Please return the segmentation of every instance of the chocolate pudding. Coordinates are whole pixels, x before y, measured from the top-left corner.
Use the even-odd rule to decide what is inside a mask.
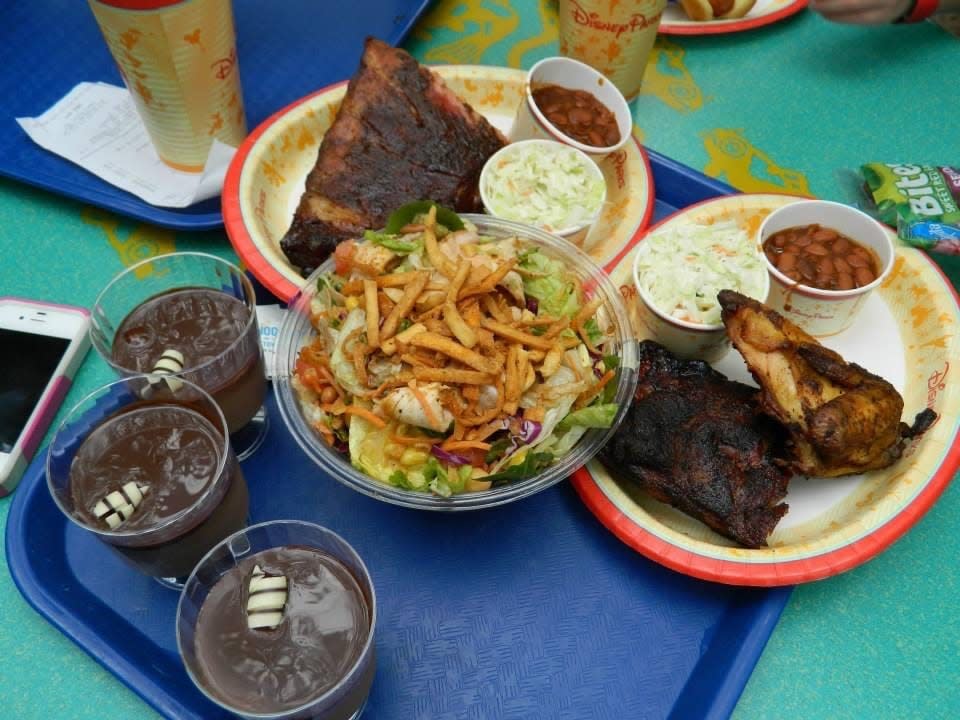
[[[247,486],[232,451],[221,469],[224,439],[211,422],[201,414],[184,406],[143,404],[107,419],[88,435],[79,448],[70,466],[69,489],[74,515],[85,524],[105,534],[101,537],[146,574],[171,578],[187,576],[200,559],[221,540],[245,526],[248,509]]]
[[[370,600],[349,570],[331,555],[309,547],[295,545],[263,551],[246,558],[218,579],[204,600],[197,619],[194,640],[199,681],[210,695],[239,713],[279,713],[292,710],[314,701],[341,681],[357,663],[368,640],[371,626]],[[375,664],[371,659],[360,672],[335,707],[324,711],[323,717],[331,720],[348,719],[364,704],[374,677]]]
[[[168,291],[149,298],[138,306],[121,322],[112,343],[111,358],[114,364],[131,372],[152,372],[163,354],[172,349],[182,354],[183,376],[207,390],[222,409],[230,432],[234,432],[250,421],[264,401],[266,386],[264,367],[256,322],[251,322],[250,311],[245,302],[227,293],[203,287],[189,287]]]

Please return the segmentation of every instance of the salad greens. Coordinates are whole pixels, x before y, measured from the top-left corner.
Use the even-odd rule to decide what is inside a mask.
[[[486,237],[447,210],[416,202],[393,213],[385,231],[369,231],[336,249],[337,272],[319,276],[309,311],[317,335],[302,348],[294,371],[294,385],[306,418],[332,448],[347,455],[354,468],[383,483],[409,491],[448,497],[458,493],[480,491],[533,477],[570,452],[589,430],[610,427],[619,408],[612,402],[620,363],[611,339],[608,316],[564,263],[519,237]]]

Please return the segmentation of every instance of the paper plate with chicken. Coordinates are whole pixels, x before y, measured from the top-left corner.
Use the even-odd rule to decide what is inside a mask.
[[[924,252],[896,245],[892,269],[880,286],[870,293],[850,328],[829,337],[815,337],[759,298],[756,284],[734,289],[724,261],[729,248],[719,238],[726,236],[755,238],[762,221],[775,209],[799,200],[782,195],[742,195],[715,199],[686,209],[655,225],[611,273],[625,298],[638,344],[637,384],[633,403],[617,432],[595,459],[573,477],[575,488],[593,513],[624,542],[650,558],[686,574],[729,584],[773,586],[812,581],[846,571],[876,556],[905,533],[933,505],[960,467],[960,381],[955,364],[960,354],[960,306],[955,290]],[[702,274],[688,280],[683,273],[672,275],[677,312],[688,318],[700,312],[718,320],[732,348],[710,364],[676,346],[671,351],[655,340],[632,274],[635,255],[650,238],[682,243],[706,234],[714,235],[710,262],[697,262]]]

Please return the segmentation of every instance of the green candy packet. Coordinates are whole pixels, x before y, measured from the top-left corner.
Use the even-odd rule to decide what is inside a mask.
[[[860,208],[886,224],[896,228],[900,239],[908,244],[931,251],[952,254],[960,254],[960,167],[915,164],[869,163],[861,166],[860,171],[847,174],[848,180],[844,181]]]

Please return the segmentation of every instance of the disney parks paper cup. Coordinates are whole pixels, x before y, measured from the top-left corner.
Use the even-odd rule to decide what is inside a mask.
[[[666,0],[622,0],[618,3],[607,0],[559,0],[559,29],[561,54],[581,61],[597,69],[613,82],[629,103],[639,94],[646,65],[655,40]]]
[[[817,224],[845,235],[872,251],[878,262],[880,273],[872,283],[850,290],[825,290],[800,284],[783,273],[764,255],[771,279],[771,286],[768,304],[811,335],[819,337],[834,335],[850,327],[872,291],[882,285],[892,271],[895,259],[895,252],[890,233],[874,219],[857,209],[840,203],[818,200],[803,200],[778,208],[765,218],[758,231],[758,243],[762,246],[771,235],[787,228]]]
[[[231,0],[89,0],[90,6],[142,120],[162,161],[175,169],[188,172],[202,172],[214,138],[236,148],[246,135],[246,123],[239,76]]]

